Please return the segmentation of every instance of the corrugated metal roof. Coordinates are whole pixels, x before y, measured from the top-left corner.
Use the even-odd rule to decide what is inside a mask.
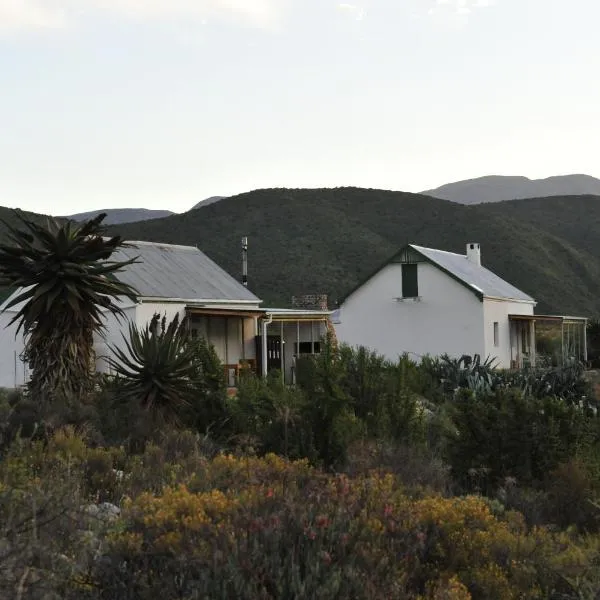
[[[430,261],[453,275],[475,291],[487,297],[506,299],[527,302],[536,302],[533,298],[501,278],[486,268],[472,262],[464,255],[435,249],[427,248],[411,244],[410,247],[417,251]]]
[[[199,300],[234,302],[249,302],[260,303],[259,299],[240,283],[199,250],[195,247],[136,241],[129,242],[133,247],[119,249],[111,256],[111,260],[120,261],[132,259],[138,257],[140,262],[131,265],[116,275],[120,280],[132,286],[143,297],[167,299],[181,299],[189,302]]]

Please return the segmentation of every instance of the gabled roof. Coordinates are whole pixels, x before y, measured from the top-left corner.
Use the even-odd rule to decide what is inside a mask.
[[[414,252],[422,261],[427,262],[438,268],[475,294],[479,299],[490,298],[529,303],[536,303],[533,298],[506,281],[488,269],[472,262],[465,255],[409,244],[403,248],[381,266],[365,280],[344,297],[343,302],[358,289],[389,264],[402,262],[402,258],[408,250]]]
[[[117,275],[118,279],[132,286],[142,298],[175,299],[190,302],[195,301],[257,303],[262,302],[244,286],[230,275],[196,247],[137,241],[127,243],[132,247],[120,248],[111,256],[111,260],[122,261],[139,257],[139,262],[130,265]]]
[[[494,298],[535,303],[533,298],[506,281],[485,267],[476,264],[467,259],[466,255],[428,248],[410,244],[409,247],[421,254],[427,261],[437,266],[458,280],[481,297]]]
[[[189,304],[201,304],[205,301],[211,304],[244,304],[257,305],[262,301],[209,258],[205,254],[195,247],[136,241],[128,243],[131,247],[120,248],[112,254],[110,260],[121,261],[138,258],[139,262],[129,265],[116,275],[119,280],[132,286],[139,294],[140,298],[173,301],[177,300]],[[17,288],[0,305],[0,311],[22,290]],[[18,312],[23,303],[11,308],[9,312]]]

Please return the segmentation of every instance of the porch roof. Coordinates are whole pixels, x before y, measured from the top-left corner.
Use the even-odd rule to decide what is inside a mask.
[[[272,308],[264,308],[266,315],[272,316],[273,322],[290,321],[324,321],[329,319],[333,311],[325,310],[310,310],[294,309]]]
[[[272,308],[230,308],[224,307],[214,308],[203,306],[187,305],[186,312],[190,315],[206,316],[239,317],[256,317],[261,318],[272,317],[273,322],[288,321],[323,321],[328,319],[333,311]]]
[[[541,315],[537,314],[531,315],[513,314],[509,314],[508,317],[510,321],[531,321],[554,322],[566,323],[569,322],[575,322],[579,323],[588,321],[587,317],[586,317],[555,315]]]
[[[216,308],[192,306],[188,305],[185,312],[189,315],[223,317],[240,317],[245,318],[264,317],[264,310],[260,309],[228,308]]]

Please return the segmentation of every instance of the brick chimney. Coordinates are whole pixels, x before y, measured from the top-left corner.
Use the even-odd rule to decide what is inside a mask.
[[[479,243],[468,243],[466,249],[466,255],[468,260],[477,266],[481,266],[481,252]]]
[[[296,296],[292,297],[292,307],[297,309],[308,310],[315,310],[328,311],[328,296],[325,294],[310,294],[308,295]]]

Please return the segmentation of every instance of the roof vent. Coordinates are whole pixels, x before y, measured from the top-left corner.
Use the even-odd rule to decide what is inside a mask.
[[[466,254],[467,260],[479,266],[481,265],[481,258],[480,243],[468,243],[467,245]]]

